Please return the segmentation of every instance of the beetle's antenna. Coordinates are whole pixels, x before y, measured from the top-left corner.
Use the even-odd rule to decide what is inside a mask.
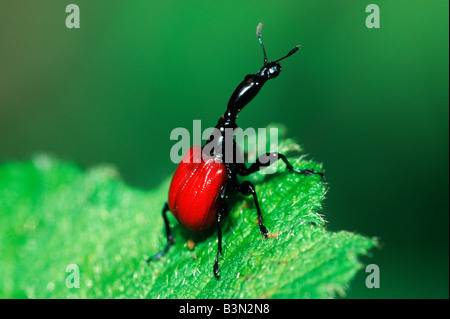
[[[298,51],[301,46],[299,45],[298,45],[292,49],[287,55],[273,62],[277,62],[282,60],[292,55]]]
[[[263,26],[263,24],[262,22],[258,24],[257,29],[257,36],[262,48],[264,56],[264,64],[265,66],[268,62],[268,59],[266,53],[262,40],[261,35],[261,30]]]

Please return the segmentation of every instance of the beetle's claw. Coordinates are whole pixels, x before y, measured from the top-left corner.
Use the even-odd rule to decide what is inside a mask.
[[[159,253],[158,253],[154,255],[151,256],[146,260],[149,265],[152,260],[157,260],[161,259],[161,257],[165,254],[161,252]]]
[[[293,168],[292,171],[298,174],[306,175],[310,176],[314,175],[318,175],[322,178],[324,178],[324,174],[322,172],[318,172],[312,169],[308,169],[302,170]]]
[[[260,231],[262,235],[266,238],[268,238],[268,233],[269,233],[268,229],[263,225],[260,225]]]
[[[214,264],[213,270],[214,276],[218,279],[220,279],[220,276],[218,274],[219,269],[217,260]]]

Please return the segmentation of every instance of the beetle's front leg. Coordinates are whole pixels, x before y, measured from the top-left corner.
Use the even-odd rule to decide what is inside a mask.
[[[277,161],[281,159],[285,164],[287,169],[298,174],[307,175],[319,175],[322,177],[325,175],[321,172],[318,172],[312,169],[305,169],[303,170],[295,169],[292,165],[287,159],[286,156],[277,152],[273,152],[271,153],[267,153],[262,155],[258,157],[255,163],[254,163],[248,168],[244,165],[239,165],[237,173],[242,176],[246,176],[260,170],[261,169],[269,166]]]

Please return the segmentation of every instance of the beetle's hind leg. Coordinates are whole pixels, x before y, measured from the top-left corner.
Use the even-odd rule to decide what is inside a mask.
[[[222,255],[222,237],[221,224],[224,218],[228,212],[228,204],[223,200],[222,199],[217,215],[217,220],[218,242],[218,249],[216,255],[214,264],[213,269],[214,276],[218,279],[221,277],[218,275],[219,269],[219,255]]]
[[[165,229],[167,241],[167,243],[164,249],[158,253],[151,256],[147,259],[147,263],[150,263],[153,259],[157,260],[159,259],[167,253],[170,247],[170,246],[174,244],[174,239],[167,216],[167,211],[169,211],[169,207],[167,202],[166,202],[163,208],[163,209],[162,213],[165,225]]]
[[[239,190],[242,194],[246,196],[248,195],[252,195],[253,197],[257,212],[258,218],[258,222],[260,229],[261,234],[266,238],[268,237],[268,233],[269,233],[268,229],[264,226],[263,221],[262,213],[260,208],[255,189],[255,187],[252,183],[248,181],[244,181],[244,182],[240,184]]]

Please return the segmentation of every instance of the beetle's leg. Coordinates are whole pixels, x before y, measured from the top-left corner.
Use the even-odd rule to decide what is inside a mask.
[[[255,189],[255,187],[252,183],[248,181],[244,181],[244,182],[240,184],[240,186],[239,191],[244,195],[252,195],[254,200],[257,212],[258,218],[258,222],[260,229],[261,234],[265,237],[267,238],[268,236],[268,229],[264,226],[263,221],[261,210],[258,201]]]
[[[160,252],[154,255],[153,255],[147,259],[147,263],[149,263],[154,259],[158,260],[159,259],[167,253],[169,248],[173,243],[174,245],[174,239],[167,216],[167,211],[169,211],[169,208],[168,203],[165,203],[162,213],[165,225],[165,229],[167,241],[166,247]]]
[[[324,176],[322,172],[318,172],[312,169],[306,169],[302,170],[296,169],[290,164],[285,155],[281,154],[277,152],[273,152],[271,153],[267,153],[259,156],[255,163],[254,163],[248,168],[244,165],[239,165],[237,173],[242,176],[246,176],[260,170],[261,169],[269,166],[274,163],[280,159],[285,163],[287,169],[296,173],[306,175],[312,175],[316,174],[322,177]]]
[[[218,262],[219,264],[219,257],[222,253],[222,238],[221,223],[223,219],[224,218],[228,208],[228,204],[226,202],[222,201],[217,214],[217,220],[218,240],[218,250],[215,258],[215,262],[213,268],[214,276],[218,279],[221,277],[218,275],[219,267]]]

